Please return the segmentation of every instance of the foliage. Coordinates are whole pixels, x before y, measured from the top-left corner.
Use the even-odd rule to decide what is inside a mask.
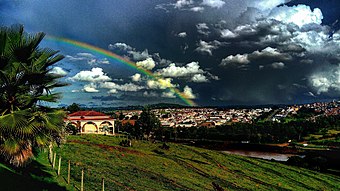
[[[136,122],[136,129],[140,129],[141,133],[146,135],[149,139],[151,132],[152,132],[157,129],[160,128],[161,124],[160,121],[150,109],[146,107],[147,108],[144,108],[140,116]]]
[[[30,158],[34,156],[36,150],[47,145],[52,141],[60,142],[61,129],[63,122],[64,112],[54,110],[40,106],[39,103],[46,102],[54,102],[59,98],[59,94],[50,92],[54,88],[66,85],[57,81],[61,76],[49,73],[50,67],[62,59],[64,57],[49,49],[42,49],[38,46],[44,36],[43,32],[32,35],[25,34],[22,26],[14,26],[10,28],[4,27],[0,29],[0,156],[12,165],[21,166],[25,164]]]
[[[66,110],[70,112],[71,113],[73,113],[81,110],[80,106],[78,105],[80,104],[74,103],[73,103],[67,107]]]
[[[229,125],[216,126],[211,128],[203,127],[179,128],[171,128],[162,130],[165,137],[170,138],[197,139],[205,139],[225,141],[249,141],[253,143],[281,143],[289,141],[287,140],[298,141],[303,141],[303,137],[309,134],[319,133],[324,135],[323,137],[327,136],[328,129],[337,129],[340,125],[340,115],[336,116],[320,117],[315,119],[315,121],[309,120],[304,120],[292,121],[285,123],[281,123],[268,121],[264,122],[258,122],[250,124],[246,123],[233,123]]]
[[[72,123],[68,123],[66,126],[66,129],[65,129],[67,133],[74,135],[76,135],[77,134],[79,130],[78,127],[77,127],[73,124]]]

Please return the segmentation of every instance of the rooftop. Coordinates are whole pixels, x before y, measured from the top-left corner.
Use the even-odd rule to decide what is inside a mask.
[[[72,113],[68,115],[69,117],[76,116],[108,116],[105,114],[100,112],[94,111],[78,111],[73,113]]]

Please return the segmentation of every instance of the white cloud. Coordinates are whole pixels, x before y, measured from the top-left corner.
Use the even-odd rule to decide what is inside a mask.
[[[202,5],[211,6],[209,7],[216,8],[221,8],[225,3],[224,1],[220,0],[203,0]]]
[[[148,79],[147,84],[148,88],[153,89],[164,89],[169,88],[176,87],[176,85],[172,84],[172,78],[165,78],[165,79],[149,80]]]
[[[73,56],[69,55],[66,55],[66,59],[69,61],[73,62],[86,61],[89,65],[102,64],[110,64],[109,60],[106,58],[100,59],[96,58],[93,54],[84,52],[85,53],[77,53],[77,54]]]
[[[100,64],[110,64],[109,60],[106,58],[96,61]]]
[[[119,42],[114,44],[109,44],[108,48],[111,50],[116,49],[122,50],[125,51],[130,51],[134,49],[130,46],[124,43]]]
[[[185,38],[187,35],[187,33],[185,32],[181,32],[177,34],[178,37]]]
[[[305,5],[299,5],[290,7],[286,6],[286,5],[274,8],[269,15],[269,18],[277,20],[286,23],[293,23],[299,26],[300,27],[306,24],[316,23],[317,24],[321,24],[322,22],[323,17],[322,13],[320,9],[316,8],[312,11],[310,7]]]
[[[268,47],[266,47],[266,48],[260,51],[257,50],[250,54],[249,55],[250,59],[256,59],[261,57],[264,58],[277,58],[279,60],[290,60],[291,58],[291,56],[290,55],[279,52],[276,48]]]
[[[117,89],[111,89],[107,92],[110,94],[114,94],[118,93]]]
[[[128,51],[128,53],[132,56],[133,60],[139,61],[147,59],[151,57],[151,54],[150,56],[147,49],[145,49],[145,50],[141,52],[137,51]]]
[[[333,90],[334,91],[339,95],[340,91],[340,68],[339,66],[336,68],[334,68],[327,71],[317,73],[312,75],[309,79],[310,83],[315,90],[316,90],[317,94],[326,93],[327,93]]]
[[[95,57],[93,54],[89,53],[77,53],[76,55],[80,57],[92,58]]]
[[[212,53],[212,50],[216,49],[222,44],[219,41],[215,40],[211,42],[206,42],[202,40],[201,39],[198,45],[200,46],[195,49],[195,50],[202,53],[206,53],[210,55],[211,57]]]
[[[132,80],[132,81],[137,82],[141,81],[141,74],[137,73],[131,76]]]
[[[69,73],[67,72],[63,69],[60,67],[53,67],[55,68],[51,68],[53,69],[49,71],[49,73],[54,74],[56,74],[61,76],[65,76]]]
[[[196,12],[200,12],[204,11],[204,7],[196,6],[198,7],[194,7],[190,8],[191,11]]]
[[[65,58],[69,61],[73,61],[71,62],[78,61],[91,60],[96,57],[93,54],[89,53],[77,53],[77,54],[73,56],[69,55],[65,55],[67,56]]]
[[[89,93],[95,93],[100,91],[97,89],[97,85],[93,83],[88,84],[84,85],[83,91]]]
[[[206,78],[207,77],[202,74],[195,74],[191,79],[192,82],[200,83],[204,82],[208,82],[209,80]]]
[[[122,84],[122,85],[114,83],[115,82],[104,82],[100,84],[100,88],[111,89],[111,90],[113,89],[121,91],[130,92],[135,92],[140,90],[145,88],[144,87],[136,85],[137,84],[130,83]]]
[[[139,67],[149,70],[152,70],[155,66],[155,62],[152,58],[148,58],[145,60],[136,62],[136,66]]]
[[[188,87],[190,86],[185,86],[184,89],[183,93],[182,93],[184,97],[186,97],[188,99],[195,99],[196,98],[195,94],[193,94],[192,88]]]
[[[109,77],[104,73],[102,68],[92,68],[91,71],[81,71],[74,76],[70,78],[71,80],[75,81],[79,81],[96,82],[100,82],[109,81],[112,79]]]
[[[174,7],[179,9],[185,6],[187,6],[193,4],[193,1],[191,0],[177,0],[177,1],[174,6]]]
[[[224,38],[234,38],[238,36],[238,35],[234,33],[228,29],[224,29],[220,31],[221,33],[221,37]]]
[[[169,91],[167,92],[162,92],[162,93],[161,97],[168,98],[176,98],[175,94],[173,92]]]
[[[248,54],[242,54],[244,55],[238,54],[237,55],[233,56],[235,55],[230,55],[222,60],[221,63],[222,66],[235,65],[244,65],[250,63],[250,61],[248,59]]]
[[[283,69],[285,66],[286,65],[282,62],[275,62],[271,64],[271,67],[275,69]]]
[[[196,25],[197,31],[197,32],[204,35],[208,35],[210,33],[208,25],[205,23],[199,23]]]
[[[184,66],[177,66],[173,63],[168,66],[169,67],[163,68],[157,71],[158,74],[163,76],[166,77],[185,77],[190,76],[196,74],[203,74],[204,72],[200,67],[198,62],[191,62]]]

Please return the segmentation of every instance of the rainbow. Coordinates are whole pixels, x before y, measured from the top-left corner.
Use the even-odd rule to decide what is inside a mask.
[[[157,81],[161,83],[165,83],[166,80],[165,80],[161,77],[154,74],[150,71],[139,67],[133,62],[114,53],[109,51],[89,44],[82,42],[61,37],[47,36],[46,39],[52,41],[58,42],[80,48],[105,56],[111,59],[115,60],[128,66],[136,70],[152,79]],[[174,87],[166,87],[189,106],[194,106],[196,105],[193,101],[189,99],[181,92],[176,88]]]

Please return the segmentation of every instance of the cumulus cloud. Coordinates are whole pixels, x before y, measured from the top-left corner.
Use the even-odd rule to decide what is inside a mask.
[[[174,7],[179,9],[185,6],[187,6],[193,4],[193,1],[191,0],[177,0],[174,6]]]
[[[168,67],[157,70],[157,74],[161,75],[165,77],[187,77],[196,74],[203,74],[204,72],[200,67],[198,62],[191,62],[184,66],[175,66],[177,65],[173,63],[168,66]]]
[[[129,57],[130,58],[136,61],[141,61],[151,57],[153,56],[149,54],[147,49],[146,49],[142,51],[138,51],[134,48],[126,44],[126,43],[119,42],[112,45],[112,44],[109,45],[109,49],[114,51],[117,50],[121,51],[127,54]]]
[[[184,89],[183,93],[182,93],[185,98],[190,99],[196,99],[196,95],[193,93],[192,88],[188,87],[190,86],[185,86]]]
[[[185,32],[181,32],[177,34],[178,37],[185,38],[187,35],[187,33]]]
[[[54,74],[56,74],[61,76],[65,76],[69,73],[62,68],[60,67],[53,67],[49,72],[49,73]]]
[[[340,67],[336,67],[338,68],[333,68],[326,71],[320,72],[318,72],[310,76],[309,79],[310,83],[315,90],[316,90],[317,94],[326,93],[330,93],[328,92],[335,91],[339,96],[340,90]]]
[[[318,8],[316,8],[312,11],[310,7],[305,5],[300,5],[289,7],[285,5],[283,6],[277,7],[272,10],[268,18],[274,19],[285,23],[293,23],[301,27],[304,25],[313,23],[320,24],[322,23],[323,16],[321,10]]]
[[[75,81],[79,81],[96,82],[102,82],[109,81],[112,79],[109,77],[104,73],[102,68],[92,68],[91,71],[81,71],[74,76],[70,78],[71,80]]]
[[[209,81],[206,76],[205,76],[202,74],[195,74],[191,79],[192,82],[200,83],[204,82],[208,82]]]
[[[250,63],[249,59],[248,58],[248,54],[240,55],[242,54],[236,54],[238,55],[233,56],[235,55],[230,55],[223,59],[222,60],[220,65],[223,66],[233,66],[244,65]]]
[[[144,89],[144,87],[143,86],[139,86],[135,84],[131,83],[121,84],[117,84],[113,82],[104,82],[99,84],[100,88],[110,89],[111,92],[111,90],[115,91],[113,89],[121,91],[130,92],[134,92]]]
[[[238,35],[228,29],[224,29],[220,31],[222,39],[223,38],[234,38],[238,36]]]
[[[91,93],[96,93],[100,91],[97,89],[97,85],[95,83],[91,83],[89,84],[84,85],[84,88],[82,89],[84,92]]]
[[[161,97],[168,98],[176,98],[175,94],[173,92],[169,91],[167,92],[162,92]]]
[[[202,5],[204,5],[214,8],[221,8],[225,3],[224,1],[220,0],[203,0]]]
[[[275,62],[271,64],[271,67],[275,69],[283,69],[285,66],[286,65],[282,62]]]
[[[199,23],[196,25],[197,31],[197,32],[203,35],[208,35],[210,33],[208,25],[205,23]]]
[[[200,12],[204,11],[204,7],[197,6],[195,7],[190,8],[191,11],[196,12]]]
[[[139,67],[149,70],[152,70],[155,66],[155,62],[152,58],[149,58],[145,59],[146,60],[136,62],[136,66]]]
[[[212,56],[212,51],[218,48],[221,44],[219,41],[215,40],[211,42],[206,42],[202,40],[200,40],[199,44],[198,42],[198,46],[195,50],[199,52],[207,54],[211,56]]]
[[[266,48],[260,51],[257,50],[247,56],[251,59],[268,58],[273,58],[277,60],[290,60],[292,57],[288,54],[282,53],[278,51],[278,49],[270,47],[266,47]]]
[[[262,50],[257,50],[253,52],[250,54],[244,54],[230,55],[222,60],[220,65],[223,66],[232,66],[242,68],[246,65],[255,60],[263,59],[264,60],[271,59],[277,61],[281,61],[290,60],[293,58],[288,54],[279,52],[276,48],[268,47],[267,47]],[[284,63],[280,62],[276,62],[272,64],[272,67],[276,69],[280,69],[284,67]],[[264,67],[260,68],[261,69]]]
[[[125,43],[118,42],[118,43],[113,44],[109,44],[108,48],[111,50],[118,49],[124,51],[129,51],[133,50],[133,48]]]
[[[137,82],[141,81],[141,74],[137,73],[131,76],[132,81]]]
[[[176,85],[172,84],[172,78],[165,78],[165,79],[149,80],[147,82],[147,87],[150,89],[165,89],[169,88],[176,87]]]

